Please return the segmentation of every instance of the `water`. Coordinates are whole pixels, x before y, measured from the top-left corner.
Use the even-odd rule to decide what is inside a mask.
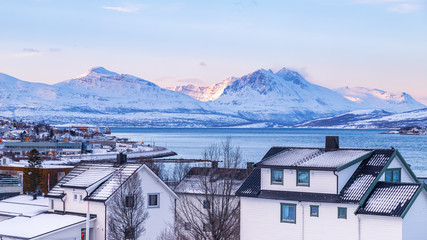
[[[176,128],[170,129],[136,128],[112,128],[112,135],[123,137],[138,141],[143,141],[146,143],[166,147],[178,153],[177,157],[188,158],[202,158],[202,151],[211,144],[223,141],[229,136],[232,140],[233,145],[240,147],[245,161],[254,162],[260,161],[269,148],[273,146],[308,147],[324,147],[325,136],[332,135],[340,137],[340,147],[345,148],[389,148],[393,147],[399,150],[405,159],[411,166],[414,172],[419,176],[427,176],[427,135],[414,135],[380,134],[386,130],[336,129],[226,129],[222,128],[216,129],[182,129]]]

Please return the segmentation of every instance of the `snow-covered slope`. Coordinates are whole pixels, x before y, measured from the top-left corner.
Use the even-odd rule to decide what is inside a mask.
[[[356,87],[352,88],[346,87],[335,89],[336,93],[337,92],[348,99],[357,103],[358,103],[360,108],[370,109],[383,110],[396,113],[410,111],[424,108],[427,107],[414,99],[408,94],[404,92],[397,94],[390,93],[382,90],[376,89],[370,89],[362,87]]]
[[[292,124],[324,116],[330,116],[354,110],[357,105],[353,102],[348,100],[332,90],[316,85],[310,83],[303,78],[299,73],[284,68],[276,72],[269,70],[261,69],[249,74],[235,80],[227,87],[219,98],[209,103],[221,112],[232,114],[236,114],[245,118],[261,121],[271,121],[282,124]]]
[[[200,87],[190,84],[182,86],[170,87],[166,88],[168,89],[185,94],[193,98],[204,102],[218,99],[222,94],[225,88],[235,81],[237,79],[234,77],[229,77],[223,81],[214,85],[206,87]]]

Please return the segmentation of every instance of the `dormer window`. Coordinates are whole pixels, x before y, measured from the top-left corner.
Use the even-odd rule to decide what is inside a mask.
[[[271,184],[283,185],[283,169],[271,169]]]
[[[308,170],[297,170],[297,186],[309,186],[310,175],[310,171]]]
[[[385,172],[385,181],[388,182],[393,182],[397,183],[401,182],[401,169],[399,168],[397,169],[387,169]]]

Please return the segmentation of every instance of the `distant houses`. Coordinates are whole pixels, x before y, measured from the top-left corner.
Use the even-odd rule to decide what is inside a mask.
[[[338,137],[327,137],[325,148],[272,147],[261,161],[255,165],[255,169],[242,185],[236,193],[240,196],[241,212],[241,240],[262,239],[306,239],[387,240],[393,239],[418,240],[426,239],[427,192],[426,185],[419,181],[398,151],[394,149],[339,149]]]

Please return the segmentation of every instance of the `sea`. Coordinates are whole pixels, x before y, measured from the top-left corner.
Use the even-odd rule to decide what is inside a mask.
[[[383,134],[389,130],[379,129],[311,129],[289,128],[187,128],[111,128],[112,135],[148,144],[165,147],[177,153],[176,158],[182,158],[201,159],[203,151],[212,144],[218,144],[230,137],[233,146],[240,148],[245,162],[259,162],[271,147],[276,146],[299,147],[324,147],[325,140],[325,136],[339,136],[339,143],[341,148],[397,148],[404,158],[411,166],[416,175],[422,177],[427,177],[427,135],[413,135]]]

